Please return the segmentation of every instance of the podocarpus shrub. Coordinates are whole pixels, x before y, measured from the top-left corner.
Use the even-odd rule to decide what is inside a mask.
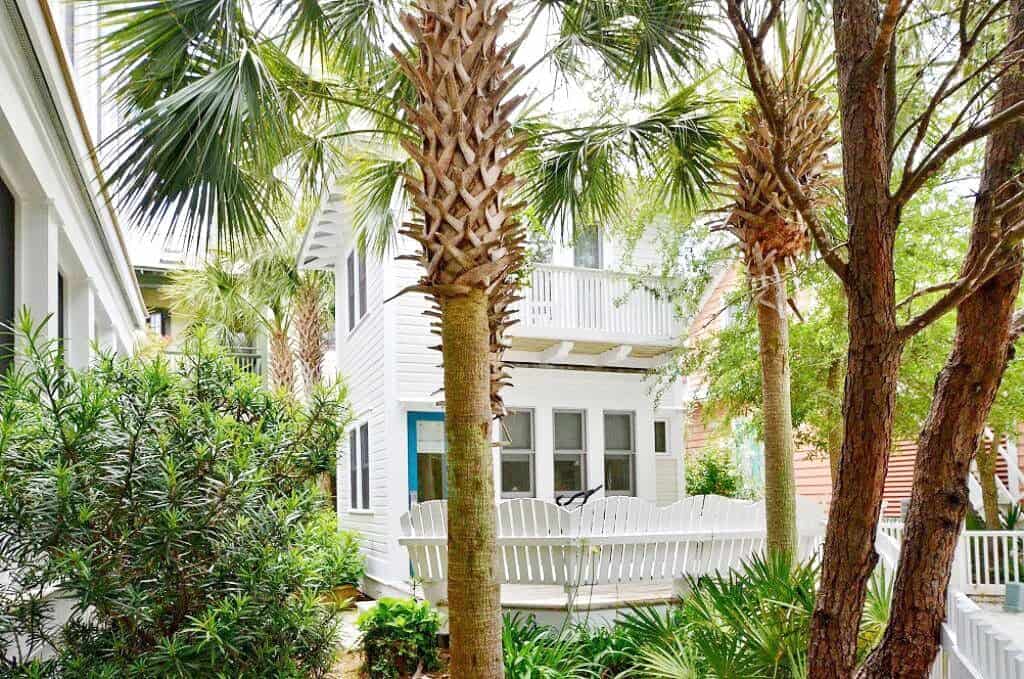
[[[409,599],[382,598],[370,609],[360,616],[357,623],[362,635],[361,643],[366,656],[365,669],[371,679],[389,679],[412,676],[418,671],[433,671],[439,666],[437,635],[440,629],[440,615],[428,602]]]
[[[200,336],[188,344],[173,367],[167,360],[102,357],[91,371],[66,370],[56,345],[42,342],[25,321],[25,358],[0,384],[0,571],[14,578],[1,589],[0,635],[17,640],[15,656],[38,650],[53,656],[15,671],[78,677],[166,676],[294,677],[323,675],[332,660],[337,632],[336,613],[320,603],[319,592],[361,574],[350,538],[329,546],[324,536],[324,499],[315,482],[316,475],[335,468],[336,451],[348,416],[342,388],[320,392],[306,405],[265,390],[256,376],[245,374]],[[44,623],[56,594],[75,606],[69,622],[56,630]],[[13,671],[19,658],[4,660]]]

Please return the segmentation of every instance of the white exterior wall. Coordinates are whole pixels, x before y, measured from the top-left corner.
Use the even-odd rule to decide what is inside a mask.
[[[364,552],[368,558],[369,590],[377,595],[405,587],[409,576],[408,554],[396,541],[401,532],[399,518],[408,508],[408,413],[413,412],[440,412],[442,374],[440,353],[430,348],[440,342],[430,331],[431,318],[422,314],[429,306],[423,294],[405,294],[384,304],[384,300],[419,279],[419,269],[415,262],[394,260],[395,255],[412,250],[408,243],[400,242],[400,252],[390,252],[382,259],[367,255],[368,314],[348,332],[347,258],[354,245],[344,229],[336,244],[335,264],[338,372],[347,383],[357,423],[370,422],[371,510],[351,510],[348,443],[339,458],[339,521],[342,527],[357,531],[363,536]],[[508,407],[534,410],[535,484],[537,498],[554,499],[552,414],[556,408],[586,411],[587,463],[587,487],[603,485],[604,449],[603,415],[605,411],[635,411],[636,463],[636,495],[663,505],[682,496],[683,421],[679,389],[670,389],[656,411],[649,378],[641,372],[556,368],[512,367],[512,386],[504,393]],[[653,425],[655,418],[668,422],[669,455],[654,455]],[[496,501],[500,495],[500,466],[496,467]]]
[[[80,101],[65,77],[66,58],[63,46],[52,38],[63,9],[34,0],[6,0],[0,6],[0,102],[0,176],[15,198],[16,249],[14,262],[0,262],[0,266],[15,267],[15,306],[28,305],[36,322],[57,311],[56,273],[63,274],[65,286],[65,322],[69,344],[69,358],[78,368],[87,365],[93,340],[122,351],[133,347],[144,322],[144,308],[118,227],[102,198],[96,170],[90,159],[90,136],[79,120]],[[45,330],[50,337],[56,337],[58,321],[54,316]]]

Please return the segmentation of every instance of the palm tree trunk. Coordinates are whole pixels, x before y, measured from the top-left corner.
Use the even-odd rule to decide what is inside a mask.
[[[841,360],[834,360],[830,366],[827,376],[827,388],[830,397],[834,399],[835,406],[833,416],[834,421],[827,435],[827,449],[829,460],[831,484],[834,488],[838,475],[839,463],[842,446],[843,436],[842,393],[842,378],[843,368]]]
[[[979,481],[982,492],[983,508],[985,525],[988,530],[999,530],[1001,526],[1000,510],[998,504],[998,495],[996,483],[996,461],[998,441],[986,442],[983,437],[979,442],[976,458]]]
[[[287,332],[279,328],[271,331],[269,341],[269,379],[271,388],[284,390],[288,393],[293,393],[295,385],[294,357]]]
[[[756,298],[760,343],[760,359],[763,393],[766,528],[768,552],[792,558],[796,554],[797,548],[793,459],[794,455],[790,385],[789,342],[786,312],[787,297],[784,280],[776,273],[761,277],[764,287]]]
[[[486,679],[504,676],[501,649],[500,589],[497,576],[496,515],[491,436],[490,432],[491,418],[490,330],[487,298],[482,290],[473,290],[465,295],[445,298],[441,303],[446,427],[448,458],[449,516],[458,518],[449,522],[448,569],[448,598],[450,610],[451,676]]]
[[[324,336],[327,328],[326,315],[322,307],[320,290],[315,282],[306,280],[298,289],[295,300],[295,317],[297,340],[297,352],[305,390],[308,395],[322,381],[322,368],[326,347]]]

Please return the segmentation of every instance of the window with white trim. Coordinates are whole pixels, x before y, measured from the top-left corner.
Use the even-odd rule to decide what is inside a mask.
[[[368,423],[364,422],[353,427],[349,433],[349,474],[350,508],[354,510],[370,510],[370,471],[369,430]]]
[[[365,254],[353,248],[346,260],[346,280],[348,319],[348,327],[349,331],[353,330],[360,319],[367,314],[367,275]]]
[[[635,413],[631,411],[604,411],[604,436],[605,454],[604,459],[605,495],[627,495],[632,496],[636,494],[635,433]]]
[[[668,443],[668,424],[667,420],[660,419],[654,421],[654,452],[657,454],[669,454]]]
[[[586,412],[581,410],[554,410],[553,415],[554,443],[554,491],[558,494],[571,494],[584,490],[586,483]]]
[[[533,497],[535,493],[534,488],[534,411],[529,409],[510,409],[501,421],[502,440],[501,457],[501,487],[502,497],[512,498],[517,497]]]

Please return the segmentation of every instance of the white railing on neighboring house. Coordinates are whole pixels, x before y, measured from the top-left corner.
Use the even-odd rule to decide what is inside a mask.
[[[663,508],[637,498],[613,497],[591,501],[579,509],[568,510],[539,499],[514,499],[498,504],[499,573],[502,584],[558,585],[570,589],[583,585],[680,581],[686,576],[697,576],[717,570],[724,572],[739,565],[741,561],[764,549],[764,502],[748,502],[716,496],[693,496]],[[415,576],[423,582],[426,597],[434,602],[446,599],[447,563],[447,505],[443,500],[417,504],[401,518],[404,537],[398,541],[408,549]],[[822,506],[800,497],[798,504],[798,523],[801,556],[807,556],[817,549],[824,532],[825,513]]]
[[[603,335],[619,340],[638,339],[668,341],[677,338],[680,326],[673,304],[665,298],[659,298],[648,289],[638,285],[635,277],[628,274],[602,270],[546,265],[537,265],[530,274],[529,281],[522,291],[523,299],[519,305],[519,328],[528,331],[555,331],[574,340],[585,340],[591,335],[598,340]]]
[[[965,592],[988,593],[1004,590],[1006,582],[1020,582],[1020,546],[1024,537],[1024,531],[964,531],[958,540],[947,596],[947,614],[941,630],[940,652],[932,668],[931,679],[1024,679],[1024,648],[990,623],[982,609],[969,598]],[[882,520],[875,546],[881,563],[894,574],[899,558],[899,548],[903,533],[902,521]],[[997,564],[998,578],[986,569],[990,563]],[[986,561],[985,553],[993,555],[1001,554],[1000,560]],[[1009,561],[1012,554],[1017,560],[1014,564]],[[997,579],[1001,579],[1001,584],[992,584]]]

